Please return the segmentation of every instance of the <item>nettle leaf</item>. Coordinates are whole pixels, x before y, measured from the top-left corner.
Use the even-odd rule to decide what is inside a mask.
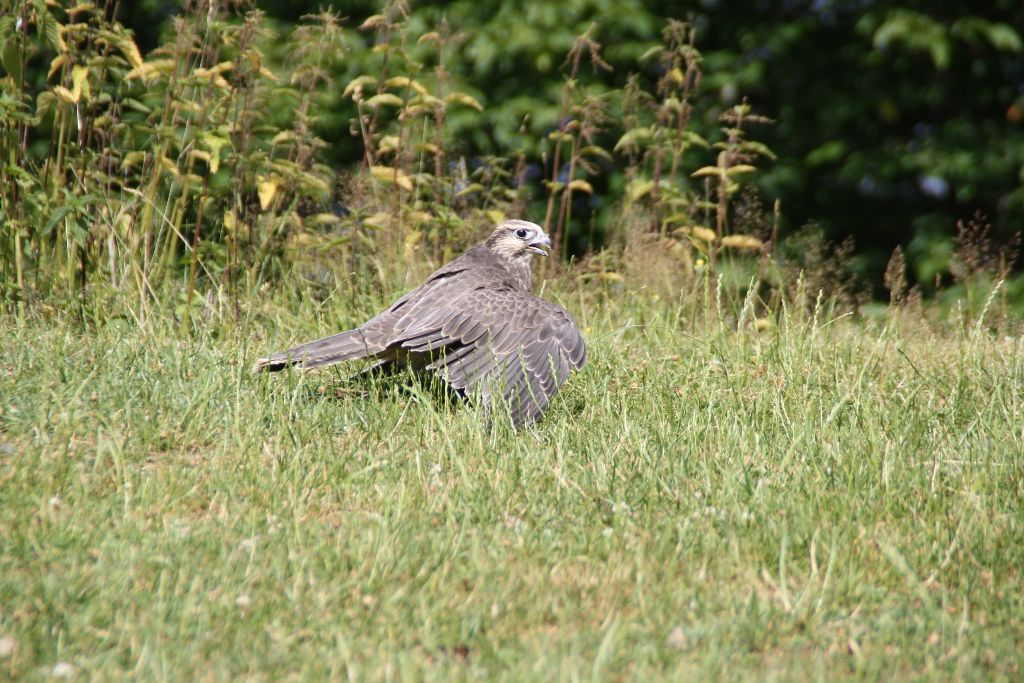
[[[64,219],[73,209],[73,208],[66,205],[63,205],[56,208],[51,214],[44,227],[43,232],[44,235],[50,235],[60,221]]]
[[[36,115],[40,117],[56,106],[57,96],[51,91],[47,90],[40,93],[36,101]]]
[[[444,102],[438,98],[428,93],[424,93],[412,98],[409,101],[410,106],[425,106],[433,108],[439,106],[444,107]]]
[[[766,145],[760,142],[749,140],[745,140],[739,144],[740,151],[744,152],[757,154],[772,160],[774,160],[778,157]]]
[[[12,36],[6,40],[0,53],[0,63],[16,83],[20,83],[22,79],[22,71],[21,67],[22,59],[22,49],[21,40]]]
[[[681,70],[677,66],[668,72],[667,76],[669,80],[678,85],[681,86],[685,83],[685,76]]]
[[[986,28],[984,33],[989,41],[996,49],[1008,52],[1019,53],[1024,47],[1020,34],[1010,25],[1003,23],[990,23]]]
[[[64,26],[57,22],[45,7],[41,8],[37,7],[37,13],[41,26],[41,32],[45,35],[47,42],[55,51],[62,52],[67,52],[67,47],[63,39]]]
[[[434,219],[433,215],[428,212],[419,210],[414,210],[406,212],[405,219],[411,223],[418,224],[428,223]]]
[[[371,174],[374,179],[385,183],[398,185],[399,187],[408,191],[413,191],[413,185],[412,180],[401,169],[397,169],[385,166],[372,166],[370,169]]]
[[[338,225],[341,221],[341,217],[332,213],[319,213],[308,217],[305,219],[305,223],[312,227],[325,227]]]
[[[750,165],[738,164],[740,165],[731,166],[725,171],[728,176],[731,176],[743,173],[748,173],[757,171],[757,167]]]
[[[874,33],[873,42],[876,47],[885,48],[891,44],[902,43],[914,50],[929,51],[936,69],[943,70],[948,67],[951,56],[951,47],[945,26],[928,15],[919,12],[908,10],[893,10]]]
[[[411,78],[404,76],[396,76],[398,77],[389,78],[385,83],[385,87],[392,88],[400,88],[411,89],[421,95],[425,95],[429,92],[423,85]]]
[[[478,192],[482,192],[486,189],[482,184],[478,183],[471,183],[456,193],[454,197],[462,197],[474,193]]]
[[[705,227],[697,225],[686,225],[673,232],[684,235],[709,243],[714,242],[717,236],[715,231]]]
[[[571,191],[575,190],[589,194],[593,194],[593,189],[590,183],[582,179],[576,179],[571,181],[568,185],[569,190]]]
[[[198,68],[194,69],[191,75],[196,79],[212,83],[223,90],[227,90],[231,89],[231,84],[222,75],[233,70],[237,67],[232,61],[224,61],[208,69],[202,68]]]
[[[77,102],[84,98],[87,103],[90,99],[91,95],[88,77],[89,72],[87,67],[83,66],[75,66],[72,70],[72,81],[73,87],[71,91],[75,102]]]
[[[259,198],[261,209],[265,211],[269,208],[273,200],[277,193],[280,183],[280,179],[275,176],[266,177],[264,176],[257,176],[257,191]]]
[[[14,39],[16,22],[15,17],[11,14],[0,16],[0,41],[6,42]]]
[[[121,169],[126,169],[143,162],[146,158],[148,152],[140,151],[132,151],[125,155],[120,165]]]
[[[293,142],[297,139],[293,130],[283,130],[276,133],[270,141],[273,146],[287,142]]]
[[[691,173],[691,177],[720,176],[724,170],[716,166],[705,166]]]
[[[375,76],[363,75],[355,78],[347,84],[342,94],[342,97],[347,97],[353,94],[357,89],[362,90],[368,87],[376,87],[378,80]]]
[[[385,229],[392,223],[393,219],[390,213],[384,212],[378,212],[363,219],[362,224],[368,227],[380,229]]]
[[[678,131],[675,129],[668,129],[663,131],[668,138],[674,141],[680,141],[687,146],[694,145],[706,149],[711,147],[710,143],[700,135],[694,132],[686,130]]]
[[[122,104],[126,107],[137,112],[145,114],[151,113],[152,109],[137,99],[128,97],[122,100]]]
[[[446,103],[455,103],[464,105],[476,110],[477,111],[482,112],[484,108],[474,97],[462,92],[452,92],[444,98]]]
[[[401,98],[391,93],[382,93],[369,98],[365,102],[365,104],[373,108],[377,108],[383,105],[402,107],[405,103]]]
[[[617,152],[623,150],[638,149],[641,142],[649,142],[652,137],[652,132],[650,128],[646,127],[638,127],[625,132],[614,146],[613,151]]]
[[[375,14],[368,17],[359,27],[360,30],[365,30],[374,29],[382,25],[386,24],[386,19],[383,14]]]
[[[755,237],[741,234],[734,234],[723,237],[720,242],[722,247],[757,250],[761,250],[764,246],[763,242]]]
[[[330,186],[328,182],[319,176],[306,172],[298,174],[297,180],[303,194],[324,196],[330,194]]]
[[[645,62],[655,57],[660,55],[664,51],[664,47],[660,45],[657,45],[650,48],[640,55],[639,60],[641,62]]]
[[[590,145],[582,148],[579,152],[581,156],[586,156],[599,157],[611,163],[614,159],[611,153],[601,147],[594,145]]]
[[[198,159],[209,165],[211,160],[211,153],[203,150],[195,149],[191,149],[188,154],[191,159],[194,160]]]
[[[174,71],[176,67],[176,62],[171,59],[159,59],[143,63],[138,67],[134,68],[124,76],[125,80],[129,80],[139,79],[146,83],[151,83],[162,77],[165,77]]]
[[[203,183],[203,178],[196,174],[186,173],[180,175],[179,182],[186,186],[201,186]]]
[[[67,104],[75,104],[77,100],[76,96],[69,90],[63,86],[58,86],[53,87],[52,91],[58,99]]]
[[[626,188],[627,196],[633,201],[640,199],[649,194],[653,189],[655,184],[653,180],[643,179],[638,179],[629,183]]]
[[[396,151],[399,146],[399,137],[392,135],[386,135],[381,137],[378,143],[378,151],[384,153],[390,153]]]
[[[66,55],[60,54],[53,59],[50,64],[46,79],[48,81],[62,68],[66,61]]]
[[[139,50],[131,36],[124,33],[120,33],[102,29],[99,33],[100,37],[104,39],[117,48],[125,58],[133,69],[141,67],[144,62]]]

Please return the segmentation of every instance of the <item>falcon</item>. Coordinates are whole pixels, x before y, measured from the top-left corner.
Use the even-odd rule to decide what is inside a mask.
[[[539,225],[518,219],[501,222],[491,235],[430,275],[424,283],[399,299],[387,309],[356,328],[272,354],[255,362],[253,372],[276,371],[294,365],[302,369],[318,368],[351,359],[376,358],[378,367],[432,372],[463,396],[474,396],[490,410],[506,409],[515,428],[536,421],[571,373],[584,367],[587,356],[584,341],[574,320],[566,310],[531,293],[531,256],[546,255],[552,241]]]

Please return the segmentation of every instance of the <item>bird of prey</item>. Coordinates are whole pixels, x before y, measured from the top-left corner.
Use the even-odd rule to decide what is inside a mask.
[[[506,408],[516,428],[536,421],[572,370],[580,370],[586,361],[585,343],[571,315],[561,307],[531,294],[530,261],[533,254],[545,255],[552,242],[539,225],[518,219],[500,222],[491,235],[430,275],[422,285],[397,300],[387,309],[355,329],[290,348],[258,360],[252,372],[276,371],[295,364],[303,369],[318,368],[351,359],[377,358],[379,366],[432,371],[461,394],[475,396],[491,410]]]

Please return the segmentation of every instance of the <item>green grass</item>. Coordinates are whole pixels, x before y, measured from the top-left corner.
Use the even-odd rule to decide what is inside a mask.
[[[143,329],[123,320],[83,325],[40,312],[0,320],[0,644],[0,677],[39,679],[70,671],[80,679],[418,679],[607,680],[906,678],[1020,680],[1024,617],[1024,347],[1020,338],[992,337],[978,330],[936,332],[919,325],[786,318],[761,334],[700,325],[641,291],[604,299],[562,296],[588,333],[591,363],[569,383],[541,424],[525,432],[485,431],[471,407],[447,406],[407,379],[370,387],[345,385],[342,372],[251,377],[247,369],[256,355],[357,321],[384,300],[315,305],[278,300],[243,309],[239,324],[213,319],[183,342],[172,319],[155,314]]]

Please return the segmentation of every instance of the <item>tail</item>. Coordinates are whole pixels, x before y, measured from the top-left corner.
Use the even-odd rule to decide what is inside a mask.
[[[384,345],[370,341],[361,329],[358,328],[318,340],[299,345],[257,360],[252,369],[253,374],[264,371],[274,372],[296,364],[303,369],[311,369],[329,365],[346,360],[375,356],[387,349]]]

